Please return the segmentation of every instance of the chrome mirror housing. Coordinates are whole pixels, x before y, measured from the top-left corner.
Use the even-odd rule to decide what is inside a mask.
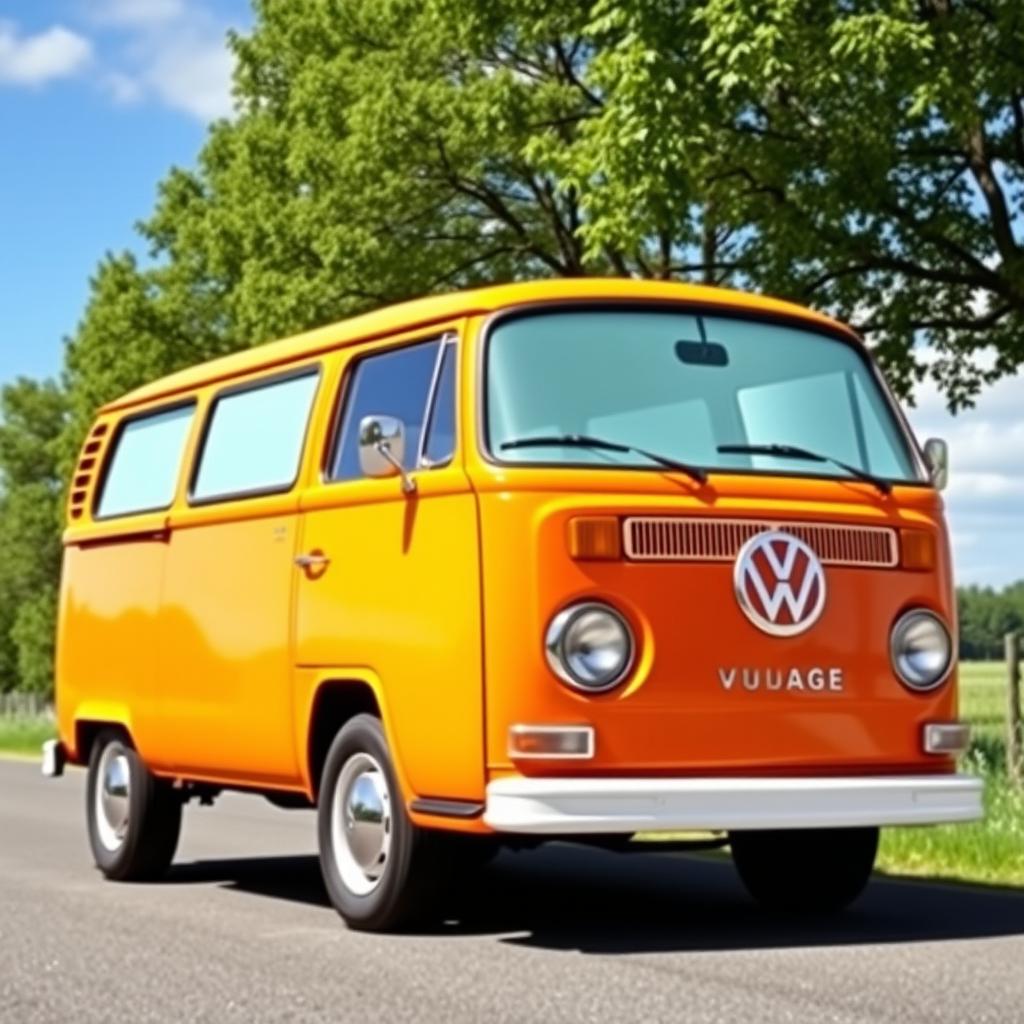
[[[360,469],[365,476],[373,478],[401,477],[404,492],[411,493],[415,488],[415,483],[407,474],[404,468],[405,444],[405,427],[403,422],[395,417],[383,415],[369,415],[361,419],[359,427],[359,453]]]
[[[924,456],[933,486],[939,490],[944,490],[948,483],[949,471],[949,463],[948,446],[945,440],[937,438],[929,438],[924,445]]]

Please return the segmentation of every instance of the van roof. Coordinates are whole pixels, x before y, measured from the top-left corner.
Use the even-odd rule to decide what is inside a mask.
[[[105,405],[100,412],[106,413],[178,395],[206,385],[289,364],[340,347],[402,331],[526,304],[569,300],[612,299],[661,300],[710,305],[794,317],[855,338],[849,328],[824,315],[789,302],[730,289],[682,283],[621,278],[558,278],[545,280],[511,283],[426,297],[391,305],[284,339],[263,344],[190,367],[151,382]]]

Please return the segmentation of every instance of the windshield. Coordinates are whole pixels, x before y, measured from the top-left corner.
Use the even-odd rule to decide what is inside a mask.
[[[851,468],[887,480],[918,482],[923,480],[894,412],[862,355],[851,345],[812,331],[761,321],[658,310],[596,309],[533,313],[498,321],[490,336],[487,351],[487,432],[490,452],[504,462],[645,467],[664,471],[665,467],[640,453],[640,449],[686,464],[716,470],[852,478]],[[558,444],[569,436],[599,438],[623,447],[621,451],[581,444]],[[779,449],[805,449],[835,461],[816,463]],[[720,451],[751,446],[772,446],[776,451]]]

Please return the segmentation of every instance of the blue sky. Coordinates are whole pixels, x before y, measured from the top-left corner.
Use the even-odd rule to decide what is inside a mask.
[[[248,0],[0,0],[0,383],[22,374],[41,376],[59,373],[63,338],[74,330],[88,295],[88,278],[105,251],[140,247],[132,226],[152,210],[157,184],[172,164],[192,165],[210,119],[229,114],[231,59],[223,41],[228,28],[244,29],[252,22]],[[959,581],[1001,584],[1024,576],[1024,377],[1018,375],[991,388],[974,410],[952,419],[932,387],[922,387],[909,417],[920,437],[945,435],[951,442],[953,472],[948,504]]]
[[[245,28],[252,20],[247,0],[53,0],[0,0],[0,381],[22,374],[51,375],[59,368],[62,339],[74,330],[87,296],[89,276],[105,251],[139,246],[132,226],[152,210],[157,184],[172,164],[192,165],[210,118],[230,112],[230,57],[223,43],[228,26]]]

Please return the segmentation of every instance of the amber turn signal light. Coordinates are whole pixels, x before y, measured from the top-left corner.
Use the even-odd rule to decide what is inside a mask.
[[[618,560],[621,556],[621,529],[619,521],[616,517],[585,516],[572,518],[569,523],[569,551],[571,558],[579,560]]]
[[[935,568],[937,560],[937,552],[935,535],[930,531],[918,529],[900,529],[901,567],[912,570],[931,570]]]
[[[593,727],[584,726],[531,725],[517,724],[510,727],[508,737],[508,752],[511,759],[537,758],[546,759],[588,759],[594,756],[595,743]]]

